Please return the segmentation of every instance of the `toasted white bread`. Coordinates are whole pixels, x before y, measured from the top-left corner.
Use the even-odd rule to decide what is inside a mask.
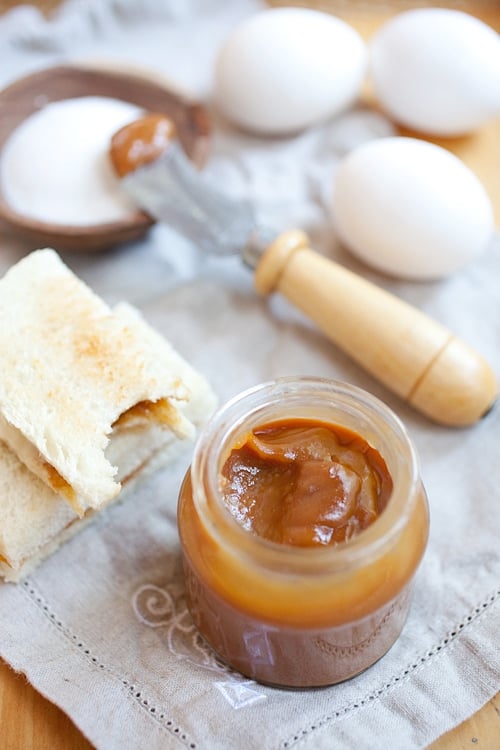
[[[123,305],[114,312],[66,267],[54,251],[47,249],[33,252],[10,269],[0,282],[0,349],[2,353],[2,370],[0,374],[0,437],[33,474],[58,494],[66,498],[75,513],[82,516],[90,509],[99,509],[116,497],[120,488],[114,445],[119,437],[133,436],[137,453],[127,452],[132,462],[129,473],[137,471],[150,455],[160,449],[166,436],[192,437],[195,429],[180,404],[200,400],[200,405],[214,402],[210,388],[161,336],[152,331],[130,307]],[[65,512],[60,509],[60,517],[66,519]],[[191,379],[191,393],[187,380]]]
[[[95,517],[96,511],[90,507],[81,518],[67,501],[27,468],[4,442],[0,442],[0,574],[6,581],[17,582]],[[131,415],[115,428],[115,435],[106,448],[106,459],[118,469],[115,478],[123,487],[118,497],[122,499],[125,493],[130,495],[137,482],[174,459],[189,444],[189,439],[180,440],[174,432],[150,423],[138,414],[135,418]],[[137,335],[146,339],[173,376],[181,379],[187,397],[178,405],[183,417],[197,427],[207,419],[215,405],[214,395],[206,380],[191,366],[157,333],[141,317],[130,305],[120,304],[115,312]]]

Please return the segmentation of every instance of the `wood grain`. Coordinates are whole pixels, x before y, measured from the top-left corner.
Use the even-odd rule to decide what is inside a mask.
[[[67,716],[33,689],[22,675],[15,674],[5,663],[0,661],[0,750],[91,750],[92,747],[76,728]],[[497,750],[500,746],[500,693],[470,718],[432,744],[428,750]],[[492,125],[472,139],[456,143],[455,148],[463,148],[465,160],[480,175],[488,175],[487,184],[494,202],[498,220],[500,216],[500,188],[499,179],[500,129],[497,123]],[[314,7],[338,13],[356,26],[366,38],[374,29],[394,11],[390,3],[325,0],[305,0],[297,3],[269,0],[271,5],[298,5]],[[500,8],[497,0],[484,1],[472,1],[460,6],[478,16],[500,31]],[[60,4],[60,0],[39,0],[33,3],[39,6],[43,12],[50,12]],[[22,3],[26,0],[0,0],[0,12]],[[414,2],[399,3],[395,6],[417,6],[425,3]],[[440,5],[457,5],[443,0]]]
[[[35,691],[22,675],[15,673],[0,659],[0,750],[92,750],[92,745],[88,742],[65,714]],[[498,695],[472,716],[472,717],[441,737],[429,746],[428,750],[494,750],[499,749],[500,725],[500,695]]]
[[[36,6],[44,15],[49,16],[52,12],[58,8],[61,3],[61,0],[34,0],[30,3]],[[0,0],[0,14],[18,5],[26,4],[26,0]]]
[[[415,408],[438,423],[457,427],[474,424],[490,410],[498,395],[497,377],[485,360],[469,346],[453,335],[446,328],[404,301],[311,249],[306,235],[300,229],[282,232],[271,244],[257,263],[254,280],[256,290],[262,295],[278,291],[318,326],[328,338],[373,376]]]
[[[68,716],[34,690],[23,675],[15,673],[0,659],[0,750],[89,750],[93,747],[83,736],[71,721]]]

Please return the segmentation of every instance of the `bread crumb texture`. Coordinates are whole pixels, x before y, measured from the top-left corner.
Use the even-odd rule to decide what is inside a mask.
[[[34,251],[11,268],[0,282],[0,346],[3,356],[0,384],[0,435],[33,472],[49,485],[54,478],[80,514],[88,507],[96,508],[112,499],[121,487],[115,480],[116,469],[104,455],[114,426],[125,412],[134,415],[134,407],[139,404],[140,417],[161,423],[180,437],[191,435],[194,428],[178,407],[191,397],[175,367],[177,356],[171,346],[125,305],[121,315],[113,311],[65,266],[53,249]]]
[[[0,576],[4,576],[8,580],[16,580],[17,572],[27,558],[35,555],[43,547],[77,519],[77,515],[67,502],[57,495],[39,479],[35,477],[7,446],[0,442],[0,509],[1,513],[0,536]]]

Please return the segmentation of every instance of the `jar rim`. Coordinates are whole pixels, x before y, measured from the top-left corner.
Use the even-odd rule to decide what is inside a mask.
[[[242,391],[229,400],[218,409],[200,432],[194,449],[191,471],[194,503],[207,531],[222,545],[227,546],[230,540],[240,556],[247,556],[255,564],[256,556],[263,564],[284,572],[338,572],[358,566],[365,566],[367,560],[377,556],[395,541],[411,514],[420,482],[419,462],[415,449],[404,425],[397,415],[381,400],[367,391],[344,381],[311,376],[286,376],[263,382]],[[371,430],[388,433],[400,460],[400,474],[394,475],[394,466],[388,466],[393,482],[393,489],[385,509],[369,527],[345,542],[329,546],[302,547],[282,544],[265,538],[242,527],[230,512],[223,500],[218,485],[221,454],[244,424],[259,414],[264,407],[273,405],[275,399],[281,406],[280,413],[273,419],[281,419],[291,415],[286,411],[296,400],[314,395],[318,398],[330,397],[329,408],[350,409],[351,417],[362,416],[363,423],[372,425]],[[350,427],[366,439],[363,431]],[[323,422],[333,424],[333,420],[325,418]],[[386,462],[387,455],[380,451]]]

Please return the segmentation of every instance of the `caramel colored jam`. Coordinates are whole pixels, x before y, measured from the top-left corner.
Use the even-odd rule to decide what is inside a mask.
[[[397,484],[382,456],[362,436],[333,424],[296,418],[266,423],[226,447],[218,471],[218,487],[201,481],[193,487],[191,472],[187,474],[179,496],[178,519],[189,609],[198,630],[224,662],[252,679],[279,686],[304,687],[334,684],[356,675],[378,660],[393,644],[403,628],[411,600],[411,583],[427,543],[428,513],[425,491],[420,483],[402,487],[400,477]],[[398,463],[392,454],[390,467]]]
[[[149,421],[168,426],[174,425],[177,418],[175,411],[170,402],[167,398],[161,398],[154,402],[148,400],[140,401],[121,414],[113,424],[113,429],[122,427],[134,422]]]
[[[176,128],[173,121],[161,114],[149,114],[121,128],[111,139],[110,156],[113,167],[118,177],[123,177],[141,167],[153,162],[165,152],[176,137]]]
[[[238,522],[246,529],[274,542],[295,546],[331,545],[347,541],[365,529],[376,520],[385,507],[392,489],[392,481],[383,457],[359,435],[343,427],[312,420],[296,419],[275,422],[253,429],[241,446],[233,448],[222,469],[221,488],[225,504]]]
[[[75,498],[75,493],[73,488],[49,462],[43,462],[43,465],[46,472],[47,480],[50,485],[55,492],[62,495],[72,504]]]

